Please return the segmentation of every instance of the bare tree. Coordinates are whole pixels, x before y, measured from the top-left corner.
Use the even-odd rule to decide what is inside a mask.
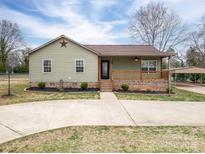
[[[173,48],[184,41],[185,41],[185,26],[182,25],[182,21],[180,17],[166,7],[165,7],[163,3],[157,2],[151,2],[147,5],[142,7],[134,13],[129,28],[131,35],[137,42],[154,46],[161,51],[166,51],[170,48]]]
[[[186,63],[185,58],[186,57],[181,51],[180,49],[179,51],[175,51],[177,54],[171,59],[176,62],[173,63],[173,67],[175,68],[180,67],[185,67],[185,61]]]
[[[9,66],[12,70],[12,72],[14,68],[20,65],[21,65],[23,60],[21,59],[23,59],[21,53],[19,51],[15,51],[10,53],[9,52],[7,59],[6,64],[7,62],[7,66]]]
[[[2,67],[5,68],[6,68],[6,62],[9,54],[19,48],[22,44],[22,38],[20,32],[20,31],[17,24],[6,20],[1,20],[0,23],[0,63],[2,63]]]
[[[195,54],[193,56],[195,55],[197,57],[195,57],[198,61],[198,62],[201,67],[205,67],[205,16],[203,17],[202,18],[200,25],[199,23],[198,30],[195,31],[190,34],[190,45],[192,49]]]

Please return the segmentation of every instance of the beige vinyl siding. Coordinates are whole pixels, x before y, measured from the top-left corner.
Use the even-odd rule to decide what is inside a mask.
[[[66,48],[61,48],[59,42],[63,40],[61,39],[33,53],[29,56],[30,81],[33,82],[41,82],[39,81],[48,82],[60,82],[58,81],[62,80],[65,82],[96,82],[98,78],[98,56],[94,53],[75,44],[69,41]],[[50,73],[43,73],[42,68],[42,60],[44,59],[51,59],[52,61],[52,72]],[[75,62],[76,59],[82,59],[84,60],[85,68],[84,72],[80,73],[76,73]]]
[[[140,60],[136,61],[134,61],[134,58],[136,57],[113,57],[113,70],[140,70],[141,67],[139,66],[141,65]],[[142,57],[141,60],[157,60],[157,71],[160,71],[161,69],[161,58],[153,57]]]
[[[161,58],[153,57],[140,57],[138,61],[134,61],[135,57],[113,57],[113,65],[112,69],[113,71],[118,70],[118,71],[123,70],[123,71],[130,70],[135,70],[140,72],[130,73],[125,73],[115,74],[114,72],[113,77],[116,78],[140,78],[141,59],[142,60],[156,60],[157,62],[157,71],[161,71]],[[142,76],[143,79],[160,78],[160,72],[155,72],[157,73],[143,73]]]
[[[139,70],[140,68],[140,61],[135,62],[134,59],[134,57],[113,57],[113,70]]]

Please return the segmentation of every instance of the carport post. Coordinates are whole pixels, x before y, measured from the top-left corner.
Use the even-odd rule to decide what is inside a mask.
[[[196,72],[195,74],[195,85],[196,83]]]
[[[200,84],[201,83],[202,86],[202,75],[204,74],[200,73],[201,80]]]

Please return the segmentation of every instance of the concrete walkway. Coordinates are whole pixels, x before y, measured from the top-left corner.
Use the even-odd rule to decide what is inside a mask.
[[[0,143],[8,141],[12,139],[39,132],[47,130],[52,129],[69,126],[88,125],[99,125],[122,126],[150,126],[173,125],[196,125],[205,126],[205,102],[201,103],[193,102],[172,102],[142,101],[130,101],[123,100],[119,101],[113,93],[101,93],[101,100],[61,100],[38,102],[18,104],[10,105],[0,106]]]
[[[205,94],[205,87],[199,85],[187,84],[179,84],[181,85],[177,85],[176,88],[189,91],[202,94]]]
[[[106,100],[110,102],[110,101],[114,102],[118,102],[118,100],[114,93],[112,92],[100,92],[100,99],[104,101],[106,101]]]

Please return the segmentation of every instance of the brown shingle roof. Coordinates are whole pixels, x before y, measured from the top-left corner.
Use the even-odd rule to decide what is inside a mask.
[[[152,46],[150,45],[83,45],[85,46],[96,51],[102,56],[154,56],[165,57],[174,55],[175,54],[166,52],[161,52]]]
[[[53,39],[46,43],[32,50],[29,54],[31,54],[37,51],[62,38],[66,39],[92,52],[100,56],[149,56],[162,57],[166,57],[175,55],[174,53],[162,52],[158,51],[157,49],[152,46],[148,45],[84,45],[77,42],[71,39],[64,35],[62,35],[58,37],[54,39]]]

